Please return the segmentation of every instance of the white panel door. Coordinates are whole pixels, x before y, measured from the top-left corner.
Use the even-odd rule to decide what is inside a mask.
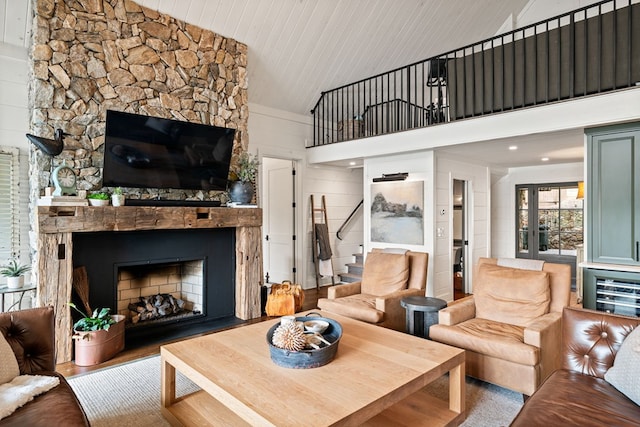
[[[293,162],[289,160],[263,158],[263,187],[265,191],[263,206],[263,247],[265,282],[272,283],[279,283],[286,279],[295,282],[295,241],[293,237],[295,233],[294,220],[294,185]]]

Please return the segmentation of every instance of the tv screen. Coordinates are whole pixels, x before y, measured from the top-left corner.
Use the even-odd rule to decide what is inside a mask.
[[[226,190],[234,139],[235,130],[213,126],[108,110],[106,120],[103,186],[115,187],[191,189],[198,190]]]

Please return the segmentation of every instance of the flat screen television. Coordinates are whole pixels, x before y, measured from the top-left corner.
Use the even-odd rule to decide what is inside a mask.
[[[108,110],[106,120],[103,186],[115,187],[158,188],[205,190],[226,190],[234,140],[235,130],[214,126]]]

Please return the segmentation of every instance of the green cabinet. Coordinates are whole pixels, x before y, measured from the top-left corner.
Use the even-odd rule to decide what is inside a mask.
[[[587,131],[587,217],[588,249],[587,258],[588,262],[628,265],[640,265],[640,123],[606,127]]]

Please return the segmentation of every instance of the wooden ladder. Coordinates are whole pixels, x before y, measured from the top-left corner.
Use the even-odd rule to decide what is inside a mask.
[[[317,209],[314,201],[314,197],[313,193],[310,197],[311,207],[312,232],[313,234],[312,247],[313,259],[315,270],[316,289],[319,289],[321,274],[320,276],[319,266],[320,262],[319,258],[318,237],[316,231],[316,224],[323,223],[328,225],[327,213],[325,196],[322,194],[321,201],[321,206]],[[331,279],[332,285],[335,285],[333,270],[332,258],[330,259],[332,272]]]

